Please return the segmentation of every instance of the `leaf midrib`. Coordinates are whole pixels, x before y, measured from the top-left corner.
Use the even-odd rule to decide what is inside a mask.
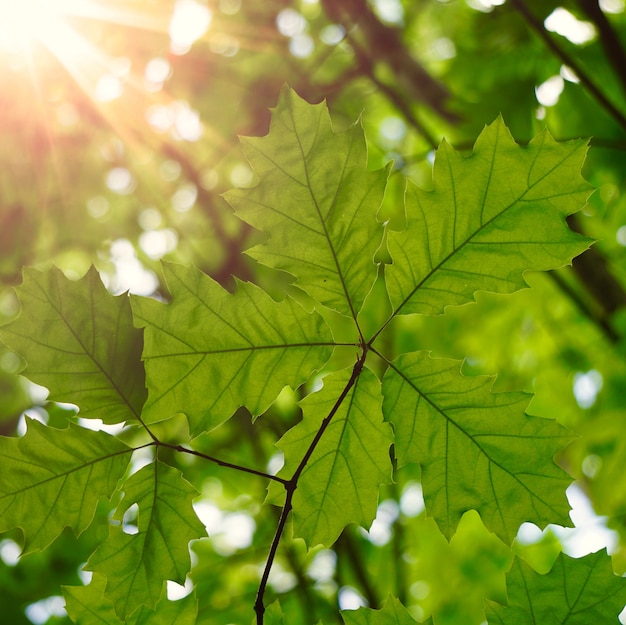
[[[568,152],[562,159],[533,183],[528,185],[522,194],[506,206],[489,220],[481,224],[479,228],[473,232],[447,255],[425,275],[421,281],[413,288],[383,325],[370,342],[373,341],[395,316],[399,315],[402,309],[422,286],[429,280],[454,256],[459,253],[490,225],[519,203],[525,201],[524,197],[544,179],[576,153],[574,150]],[[535,161],[538,159],[543,146],[540,146],[536,156]],[[456,223],[457,207],[455,201],[455,225]],[[486,197],[489,183],[486,186],[484,197]],[[542,198],[534,198],[530,201],[538,201]],[[484,200],[481,209],[481,216],[484,209]],[[495,159],[492,159],[492,168],[493,164]]]
[[[537,493],[530,490],[526,484],[499,462],[492,458],[475,439],[472,435],[471,435],[456,421],[448,416],[445,411],[438,406],[430,399],[428,395],[422,392],[415,383],[411,380],[391,362],[387,364],[421,397],[439,414],[449,423],[453,424],[463,435],[475,445],[478,449],[490,462],[512,478],[523,487],[523,489],[531,495],[531,500],[536,498],[538,500],[550,510],[557,511]],[[447,468],[448,462],[445,463]]]

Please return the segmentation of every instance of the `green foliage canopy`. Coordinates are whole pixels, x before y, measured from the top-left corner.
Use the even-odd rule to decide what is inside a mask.
[[[397,1],[401,19],[373,0],[271,4],[256,11],[225,0],[210,8],[180,1],[171,5],[170,53],[156,58],[149,38],[135,38],[130,67],[143,58],[162,70],[159,78],[145,66],[146,95],[177,84],[181,100],[146,96],[147,134],[138,107],[119,108],[107,91],[80,99],[72,90],[76,69],[59,81],[51,104],[68,140],[58,160],[59,131],[48,118],[26,124],[18,106],[6,105],[7,127],[32,128],[31,137],[7,136],[5,161],[17,141],[38,162],[7,167],[0,273],[4,286],[16,285],[17,301],[8,289],[0,291],[2,378],[7,390],[0,440],[0,554],[11,604],[63,592],[66,614],[51,618],[80,625],[242,623],[409,623],[615,622],[624,602],[622,549],[571,559],[551,528],[570,525],[567,490],[575,477],[618,531],[625,505],[620,480],[624,367],[620,309],[626,302],[621,271],[624,114],[618,93],[626,79],[618,31],[623,28],[620,10],[584,0],[566,4],[574,18],[588,18],[601,35],[581,48],[552,31],[552,3],[455,1],[416,7]],[[188,9],[212,24],[204,42],[211,62],[176,40],[175,18]],[[18,581],[22,566],[55,568],[60,552],[69,564],[61,576],[32,588]],[[131,297],[121,293],[132,265],[150,286]],[[24,100],[14,51],[8,51],[1,67]],[[25,555],[13,571],[2,550],[22,541]],[[216,112],[206,137],[190,104]],[[206,94],[218,85],[234,106],[213,107]],[[543,530],[540,539],[526,545],[520,526],[529,521]],[[271,42],[238,44],[253,23]],[[170,597],[174,582],[195,590],[177,602]],[[563,88],[558,103],[548,104],[547,85]],[[94,42],[116,46],[78,19]],[[124,56],[108,78],[126,80]],[[39,417],[14,431],[22,410]],[[45,400],[21,376],[49,389]],[[23,184],[29,171],[36,171],[37,190]],[[61,61],[51,34],[41,42]],[[89,138],[80,130],[87,119],[97,130]],[[605,413],[593,407],[597,394],[606,398]],[[78,567],[93,575],[78,586]],[[71,214],[69,198],[88,212]],[[166,30],[155,16],[148,31]],[[212,89],[196,79],[204,70]],[[92,158],[80,160],[88,141]],[[23,608],[11,617],[26,623]],[[585,127],[582,110],[595,122]]]

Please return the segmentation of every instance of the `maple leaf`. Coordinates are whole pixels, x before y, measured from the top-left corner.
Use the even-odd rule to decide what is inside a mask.
[[[285,625],[285,616],[278,600],[277,600],[270,604],[267,608],[264,617],[264,625]]]
[[[320,544],[331,546],[347,524],[354,523],[369,527],[376,516],[379,485],[391,482],[391,465],[389,450],[392,440],[391,428],[382,419],[380,383],[370,371],[365,370],[361,374],[332,420],[301,475],[294,498],[294,533],[304,538],[309,546]],[[351,376],[351,370],[344,370],[325,377],[323,389],[306,397],[301,403],[304,414],[303,420],[284,435],[277,444],[284,452],[286,461],[285,474],[303,457],[320,428],[320,415],[328,415]]]
[[[16,289],[21,303],[22,313],[17,319],[2,329],[3,341],[28,361],[25,373],[30,379],[50,389],[49,399],[79,405],[81,417],[98,418],[109,424],[138,419],[146,395],[144,370],[141,361],[142,335],[133,325],[128,296],[115,297],[107,292],[95,268],[91,267],[87,274],[79,281],[70,281],[55,267],[44,274],[33,269],[24,269],[24,283]]]
[[[308,379],[312,372],[323,365],[331,354],[334,345],[330,332],[319,315],[308,313],[290,297],[278,303],[254,284],[238,282],[236,292],[231,294],[210,278],[196,269],[165,263],[164,272],[172,294],[172,303],[166,305],[144,298],[133,298],[133,309],[137,323],[145,328],[144,358],[148,379],[149,394],[143,414],[146,424],[160,421],[182,411],[189,419],[192,434],[199,434],[215,427],[226,420],[243,404],[255,417],[266,410],[286,384],[296,387]]]
[[[326,104],[309,105],[291,90],[284,88],[273,114],[269,133],[265,138],[242,138],[243,149],[260,181],[254,188],[229,191],[225,196],[240,218],[268,234],[268,241],[246,252],[271,267],[287,271],[295,276],[298,284],[319,302],[355,319],[376,277],[376,268],[373,261],[375,253],[382,241],[382,225],[376,221],[376,215],[383,198],[388,171],[367,172],[366,167],[366,145],[362,129],[356,125],[341,134],[334,134]]]
[[[206,535],[204,527],[198,519],[191,505],[192,499],[199,494],[182,476],[179,471],[157,460],[141,469],[130,477],[123,485],[124,498],[118,507],[114,519],[121,523],[128,508],[134,503],[138,504],[138,533],[126,534],[121,526],[111,526],[108,539],[90,556],[86,568],[107,577],[106,593],[113,603],[118,616],[122,621],[142,605],[154,610],[161,597],[165,580],[171,580],[183,584],[190,565],[188,547],[190,541]]]
[[[464,512],[470,509],[478,510],[486,526],[506,542],[511,542],[522,522],[531,521],[543,527],[550,522],[569,524],[567,499],[564,492],[572,479],[552,461],[553,456],[572,438],[568,431],[553,420],[528,416],[524,412],[531,395],[524,393],[491,393],[493,379],[485,376],[465,377],[460,372],[461,362],[432,358],[425,351],[402,355],[391,364],[383,380],[384,413],[394,426],[396,437],[395,448],[399,466],[412,462],[421,463],[426,509],[449,539]]]
[[[194,593],[182,599],[174,602],[162,597],[155,610],[142,606],[138,609],[124,621],[120,620],[115,612],[113,605],[105,596],[106,578],[101,575],[93,575],[90,583],[86,586],[63,586],[63,593],[66,603],[66,609],[72,621],[78,625],[195,625],[197,616],[197,600]]]
[[[341,615],[345,625],[389,625],[393,623],[395,625],[415,625],[417,622],[397,598],[389,596],[380,610],[363,607],[356,610],[342,610]]]
[[[587,625],[597,623],[619,625],[618,617],[626,601],[626,580],[613,574],[611,559],[604,550],[576,559],[560,554],[549,572],[542,576],[517,557],[507,577],[508,606],[502,606],[488,601],[487,615],[489,625],[531,625],[547,623],[558,623],[562,625]]]
[[[94,432],[70,423],[68,428],[61,430],[45,426],[35,420],[28,419],[26,433],[21,437],[0,437],[0,456],[2,463],[0,474],[0,533],[19,526],[24,534],[24,553],[46,548],[68,526],[78,535],[88,527],[93,519],[98,501],[103,497],[110,498],[127,467],[133,450],[115,438],[103,432]]]
[[[394,263],[387,268],[386,276],[391,301],[397,313],[440,314],[447,305],[457,305],[472,301],[477,290],[509,293],[526,286],[523,276],[525,271],[554,269],[570,263],[572,258],[588,248],[592,240],[573,232],[567,225],[564,217],[581,209],[592,187],[579,175],[587,147],[585,141],[555,142],[546,130],[523,148],[515,143],[500,117],[481,133],[469,158],[460,154],[444,141],[437,151],[433,174],[434,190],[426,191],[409,184],[406,197],[406,229],[400,232],[389,231],[389,249]]]

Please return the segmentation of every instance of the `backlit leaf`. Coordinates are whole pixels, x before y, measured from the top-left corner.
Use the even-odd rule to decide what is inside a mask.
[[[332,351],[332,336],[319,315],[308,313],[290,298],[277,303],[254,284],[237,282],[237,292],[231,294],[210,278],[196,269],[166,263],[164,270],[174,301],[167,305],[143,298],[133,298],[133,309],[139,324],[146,327],[144,357],[148,378],[149,394],[144,413],[146,422],[150,423],[162,420],[178,412],[184,412],[190,421],[192,433],[197,434],[215,427],[229,418],[242,404],[256,416],[266,410],[286,384],[297,387],[326,362]]]
[[[553,462],[553,457],[571,438],[567,431],[553,420],[525,415],[530,396],[524,393],[491,393],[493,377],[464,377],[460,372],[460,362],[444,359],[433,359],[424,351],[401,356],[392,363],[383,380],[384,415],[393,423],[396,437],[395,450],[399,466],[411,462],[420,463],[427,512],[434,517],[440,529],[448,538],[452,536],[463,513],[471,509],[478,510],[486,527],[510,544],[522,522],[530,521],[542,527],[551,522],[569,525],[568,504],[564,491],[572,480]]]
[[[90,583],[86,586],[67,586],[63,588],[63,594],[66,601],[66,609],[73,622],[77,625],[195,625],[197,614],[197,599],[193,593],[182,599],[174,602],[163,598],[157,605],[156,610],[151,610],[145,606],[141,607],[123,622],[116,615],[113,605],[104,594],[106,583],[106,577],[99,575],[94,575]]]
[[[362,607],[356,610],[343,610],[341,613],[345,625],[415,625],[417,622],[397,598],[389,596],[382,608],[378,610]]]
[[[45,426],[38,421],[28,419],[26,432],[23,437],[0,437],[0,457],[2,464],[0,475],[0,533],[19,526],[24,532],[24,552],[44,549],[68,526],[78,535],[88,527],[93,519],[98,501],[103,497],[110,498],[128,465],[132,450],[117,439],[105,433],[88,430],[71,423],[68,428],[61,430]]]
[[[167,579],[183,584],[190,567],[189,542],[207,535],[192,507],[192,500],[198,493],[182,476],[179,471],[157,460],[132,475],[123,486],[124,497],[113,519],[121,523],[127,510],[134,503],[138,504],[137,534],[125,533],[123,527],[111,525],[108,539],[96,550],[87,563],[86,568],[107,577],[106,593],[113,603],[118,616],[124,620],[143,604],[153,610],[161,597]]]
[[[146,395],[144,370],[141,362],[142,332],[133,327],[130,305],[127,296],[114,297],[106,290],[93,266],[81,281],[68,280],[58,268],[53,268],[45,274],[32,269],[24,269],[24,282],[17,290],[22,308],[21,316],[2,330],[3,341],[27,360],[26,375],[32,380],[50,389],[49,399],[78,404],[81,417],[99,418],[106,423],[116,423],[138,418]]]
[[[292,273],[297,279],[297,283],[318,301],[355,319],[360,308],[376,277],[374,255],[382,240],[382,225],[376,222],[376,214],[383,199],[387,171],[367,172],[366,167],[366,146],[362,128],[355,126],[340,134],[334,134],[325,103],[310,106],[292,91],[284,89],[273,115],[269,134],[261,138],[246,138],[242,140],[245,152],[260,181],[254,188],[231,191],[225,196],[242,219],[268,234],[268,242],[246,252],[265,264]]]
[[[301,476],[294,497],[294,532],[312,546],[319,544],[332,545],[346,525],[353,523],[369,528],[376,514],[379,485],[391,482],[391,467],[389,448],[392,441],[391,430],[382,417],[380,383],[369,370],[364,370],[332,419]],[[350,379],[351,370],[347,369],[325,377],[322,390],[307,396],[301,403],[304,414],[303,421],[285,434],[277,444],[285,452],[287,474],[304,455],[324,419],[328,415]]]
[[[488,601],[487,616],[489,625],[540,625],[548,623],[558,623],[562,625],[588,625],[592,624],[617,625],[621,622],[618,617],[626,601],[626,580],[613,574],[611,559],[604,550],[576,559],[560,554],[549,573],[541,575],[520,559],[516,559],[507,577],[508,606],[502,606]]]
[[[400,313],[440,314],[447,305],[457,305],[472,301],[476,290],[510,293],[526,286],[523,277],[524,271],[554,269],[567,264],[590,245],[591,240],[571,232],[564,217],[582,208],[592,188],[579,174],[587,149],[584,141],[556,143],[546,131],[524,148],[516,144],[502,120],[498,119],[481,133],[470,156],[466,158],[444,142],[437,152],[433,174],[434,190],[426,191],[409,184],[406,199],[407,226],[403,232],[389,232],[389,247],[393,261],[386,274],[393,308]]]

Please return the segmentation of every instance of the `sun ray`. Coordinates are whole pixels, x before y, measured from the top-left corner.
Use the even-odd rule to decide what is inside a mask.
[[[168,30],[171,11],[167,11],[160,7],[158,11],[149,12],[141,8],[132,9],[132,2],[102,2],[98,0],[62,0],[64,14],[70,17],[77,17],[130,27],[147,31],[151,31],[166,34]]]

